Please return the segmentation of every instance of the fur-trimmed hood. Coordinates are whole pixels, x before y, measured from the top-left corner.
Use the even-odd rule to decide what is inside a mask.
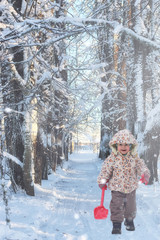
[[[132,155],[136,154],[137,152],[137,148],[138,144],[135,138],[130,132],[129,130],[125,129],[123,130],[122,130],[116,133],[113,137],[109,143],[110,148],[111,148],[113,153],[117,155],[117,144],[127,144],[131,145],[130,147],[130,151]]]

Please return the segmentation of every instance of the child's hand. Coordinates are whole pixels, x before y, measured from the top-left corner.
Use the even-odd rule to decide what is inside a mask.
[[[106,181],[106,179],[101,179],[100,183],[101,182],[99,185],[99,186],[101,189],[105,187],[105,189],[107,189],[107,185],[105,184],[109,181]]]
[[[101,189],[105,187],[105,189],[107,189],[107,185],[105,184],[98,184],[98,185]]]
[[[150,176],[149,176],[147,172],[144,172],[144,175],[143,173],[140,180],[143,184],[144,182],[146,186],[147,185],[149,181]]]

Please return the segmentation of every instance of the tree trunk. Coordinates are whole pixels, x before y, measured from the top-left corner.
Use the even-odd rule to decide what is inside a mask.
[[[35,179],[35,183],[39,184],[40,185],[41,185],[42,175],[42,164],[44,156],[43,145],[41,141],[40,134],[39,130],[38,132],[36,142],[34,145],[34,153],[35,151],[34,158],[34,163]]]
[[[54,101],[55,99],[54,108],[54,135],[55,139],[54,146],[54,153],[55,162],[59,165],[61,165],[64,158],[63,137],[66,115],[67,107],[68,105],[67,96],[64,96],[68,93],[65,91],[67,80],[67,73],[64,59],[63,57],[66,53],[66,47],[65,42],[62,40],[55,46],[54,51],[54,57],[55,65],[58,69],[56,76],[57,79],[61,79],[63,84],[61,85],[64,87],[60,88],[61,87],[57,86],[57,89],[54,90]],[[58,18],[65,15],[65,0],[56,0],[56,2],[60,7],[55,13],[56,18]],[[63,23],[57,25],[58,28],[64,30],[65,27]]]
[[[25,188],[26,193],[31,196],[34,196],[34,191],[33,174],[33,163],[32,152],[31,137],[30,120],[30,116],[29,112],[26,112],[25,118],[24,129],[25,129],[24,134],[24,148],[25,146],[24,154],[23,171],[24,186]]]
[[[102,106],[101,126],[101,130],[100,151],[99,156],[101,159],[105,159],[110,153],[109,142],[112,136],[116,131],[117,129],[113,122],[114,122],[114,112],[116,109],[112,98],[113,96],[111,92],[112,92],[112,87],[114,83],[113,76],[110,72],[114,71],[114,34],[109,28],[105,27],[98,31],[99,49],[99,56],[101,63],[105,62],[108,66],[104,68],[104,72],[105,76],[101,79],[102,83],[102,85],[101,94],[103,95]],[[106,17],[106,19],[110,19],[111,21],[112,16],[110,16],[110,9],[106,8],[104,13]]]
[[[158,159],[160,152],[159,148],[160,136],[160,131],[159,127],[155,127],[153,126],[151,130],[144,135],[144,150],[142,155],[141,153],[141,157],[144,158],[147,165],[150,171],[151,175],[149,182],[149,184],[153,184],[153,183],[158,181]]]

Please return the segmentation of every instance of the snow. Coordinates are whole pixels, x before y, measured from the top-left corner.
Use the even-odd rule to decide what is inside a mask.
[[[93,212],[94,208],[100,205],[101,191],[97,185],[97,179],[102,163],[98,158],[97,155],[89,151],[80,151],[69,156],[69,161],[64,164],[63,168],[58,168],[56,172],[49,175],[49,180],[43,180],[42,185],[35,185],[35,197],[27,196],[24,192],[19,190],[17,194],[13,194],[9,200],[10,218],[10,229],[5,223],[5,208],[1,198],[0,211],[0,239],[3,240],[73,240],[95,240],[99,239],[103,240],[107,239],[138,240],[142,239],[149,240],[158,240],[160,235],[160,193],[159,182],[151,186],[147,186],[140,184],[137,193],[137,215],[135,222],[136,231],[132,232],[126,231],[124,225],[122,227],[122,235],[111,235],[112,224],[110,220],[110,209],[108,218],[104,220],[98,220],[94,219]],[[108,189],[105,193],[105,208],[109,209],[110,196],[110,192]]]
[[[4,110],[5,113],[12,113],[14,111],[10,108],[6,107]]]

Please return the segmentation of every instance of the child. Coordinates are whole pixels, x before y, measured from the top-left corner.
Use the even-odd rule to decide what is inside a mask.
[[[106,159],[103,164],[101,171],[98,177],[98,183],[100,188],[103,188],[108,181],[108,187],[111,191],[112,197],[110,204],[111,218],[112,223],[113,221],[113,227],[112,234],[121,234],[121,224],[125,218],[124,223],[128,231],[134,231],[135,229],[133,220],[136,215],[136,190],[138,187],[138,183],[140,178],[143,173],[144,175],[144,180],[148,182],[149,181],[150,173],[143,160],[139,158],[137,151],[136,153],[137,142],[133,135],[129,131],[125,129],[120,131],[116,134],[113,137],[109,144],[109,145],[112,150],[111,154]]]

